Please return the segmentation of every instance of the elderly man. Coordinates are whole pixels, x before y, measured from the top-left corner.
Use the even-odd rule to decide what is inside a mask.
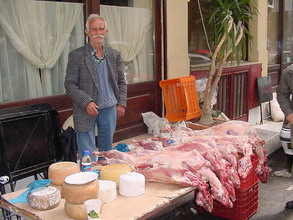
[[[96,161],[92,152],[96,150],[94,130],[96,125],[98,128],[98,145],[99,151],[109,151],[112,147],[113,137],[116,126],[117,117],[119,118],[124,116],[127,98],[127,87],[124,73],[123,72],[123,62],[120,53],[112,48],[103,46],[103,42],[108,32],[106,20],[97,14],[92,14],[87,18],[85,32],[89,39],[89,44],[70,52],[67,67],[65,81],[65,88],[67,95],[73,100],[73,115],[74,127],[77,133],[77,144],[81,159],[85,150],[89,150],[92,161]]]
[[[281,76],[280,82],[277,88],[277,99],[281,109],[283,112],[285,116],[284,124],[286,124],[290,123],[291,125],[291,145],[293,142],[293,125],[292,127],[293,121],[293,102],[292,98],[293,90],[293,64],[289,66],[283,71],[283,72]],[[293,200],[288,202],[287,201],[285,208],[289,209],[293,209]]]

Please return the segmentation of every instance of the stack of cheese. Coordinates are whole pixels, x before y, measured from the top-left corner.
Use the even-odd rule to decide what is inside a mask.
[[[64,196],[62,192],[62,185],[66,177],[72,174],[80,172],[80,169],[78,164],[74,162],[70,162],[66,161],[67,162],[60,162],[54,163],[49,166],[48,173],[48,178],[52,181],[51,186],[53,186],[59,189],[62,199]]]
[[[65,179],[62,185],[62,192],[66,201],[64,207],[66,214],[71,218],[81,220],[87,220],[87,214],[86,209],[84,203],[86,200],[93,199],[97,199],[98,195],[99,186],[98,185],[98,174],[91,172],[78,172],[80,173],[73,174],[65,178]]]

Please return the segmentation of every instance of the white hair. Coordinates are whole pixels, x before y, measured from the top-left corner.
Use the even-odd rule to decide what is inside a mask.
[[[104,18],[97,14],[90,14],[87,19],[86,24],[86,28],[89,32],[89,23],[92,21],[90,20],[97,19],[104,21],[105,27],[105,29],[109,29],[107,27],[107,23],[105,19]]]

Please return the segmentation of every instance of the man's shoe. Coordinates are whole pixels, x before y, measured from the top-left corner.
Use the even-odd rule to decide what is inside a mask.
[[[285,210],[286,209],[293,209],[293,200],[291,201],[286,202]]]

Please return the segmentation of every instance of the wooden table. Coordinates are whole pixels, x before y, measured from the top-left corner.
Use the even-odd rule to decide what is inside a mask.
[[[146,182],[145,192],[142,196],[127,198],[129,197],[124,197],[118,194],[118,196],[116,200],[110,203],[104,204],[102,210],[101,215],[101,219],[106,220],[115,220],[120,219],[124,220],[139,219],[145,219],[154,215],[169,207],[177,201],[189,193],[193,192],[194,188],[190,187],[181,187],[177,185],[170,184],[166,184],[151,182]],[[60,205],[54,209],[46,211],[38,211],[33,209],[26,203],[21,203],[15,204],[16,208],[16,212],[20,213],[24,212],[27,213],[23,216],[30,216],[31,219],[39,219],[48,220],[57,219],[68,220],[72,219],[65,214],[64,207],[65,200],[62,198]],[[25,189],[3,195],[4,199],[9,199],[13,198],[17,196],[27,189]],[[1,200],[0,205],[5,209],[11,211],[11,204],[5,204]],[[12,211],[15,212],[14,208]]]

